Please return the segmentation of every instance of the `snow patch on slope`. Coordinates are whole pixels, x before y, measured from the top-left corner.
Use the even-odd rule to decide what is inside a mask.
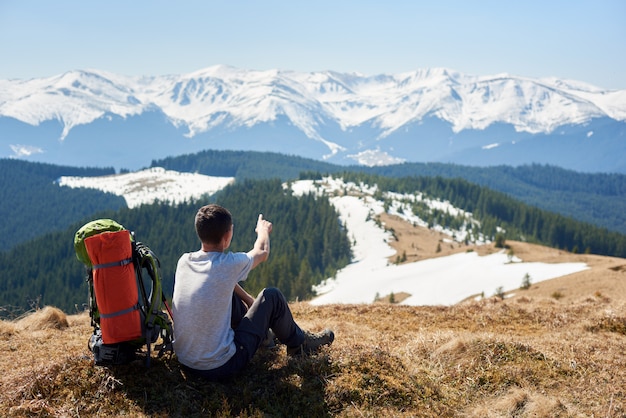
[[[352,262],[317,288],[318,296],[310,302],[315,305],[338,303],[372,303],[377,297],[405,292],[412,295],[400,303],[410,305],[453,305],[473,295],[483,294],[489,296],[501,288],[504,292],[519,288],[527,273],[534,283],[574,273],[589,268],[585,263],[527,263],[515,257],[511,258],[504,251],[483,257],[474,252],[470,252],[398,265],[388,263],[388,257],[395,255],[395,250],[389,245],[392,235],[374,221],[374,216],[384,211],[384,202],[374,199],[375,186],[348,184],[339,179],[327,178],[320,181],[304,180],[293,183],[291,187],[295,195],[310,193],[330,195],[330,200],[339,213],[342,224],[346,227],[350,241],[354,243]],[[422,199],[422,195],[406,195],[386,193],[384,197],[393,199],[389,213],[403,217],[411,223],[425,225],[424,221],[411,214],[408,207],[401,203],[409,199]],[[468,222],[473,222],[470,215],[446,202],[427,201],[432,208],[443,209],[454,215],[468,216]],[[466,238],[467,230],[452,231],[437,227],[453,239],[462,240]],[[487,243],[482,236],[476,243]],[[358,189],[359,195],[354,194]]]
[[[150,204],[157,201],[175,204],[198,198],[205,194],[212,194],[234,182],[234,178],[228,177],[215,177],[192,173],[185,173],[168,170],[158,167],[154,167],[144,170],[130,173],[96,177],[75,177],[63,176],[58,181],[58,185],[76,188],[80,187],[97,189],[124,197],[130,209],[144,204]]]

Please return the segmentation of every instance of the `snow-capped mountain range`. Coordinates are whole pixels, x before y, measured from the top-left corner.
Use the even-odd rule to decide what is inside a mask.
[[[148,166],[152,160],[207,149],[230,149],[280,152],[344,164],[387,164],[408,161],[436,161],[475,165],[547,163],[582,171],[626,172],[626,90],[611,91],[576,81],[551,78],[534,79],[503,74],[488,76],[473,76],[441,68],[419,70],[402,74],[369,76],[331,72],[253,71],[224,66],[214,66],[193,73],[178,75],[131,77],[94,70],[68,72],[54,77],[24,80],[0,80],[0,157],[15,157],[60,164],[102,166],[135,169]]]

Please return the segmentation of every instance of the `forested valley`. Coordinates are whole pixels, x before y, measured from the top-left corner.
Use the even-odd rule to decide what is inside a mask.
[[[502,166],[492,167],[473,167],[435,163],[409,163],[376,167],[351,166],[347,167],[299,157],[266,152],[206,150],[195,154],[189,154],[152,161],[151,165],[184,172],[195,172],[207,175],[235,177],[237,181],[248,179],[256,180],[278,178],[285,180],[295,179],[304,170],[324,173],[361,172],[395,178],[420,177],[440,177],[450,179],[460,179],[501,192],[529,205],[626,235],[626,175],[605,173],[580,173],[551,166],[535,165],[515,167]],[[114,174],[114,168],[82,168],[59,166],[8,159],[0,159],[0,216],[7,221],[0,225],[0,251],[11,249],[16,245],[48,232],[61,231],[80,218],[102,210],[126,207],[123,197],[95,190],[60,187],[54,182],[61,176],[97,176]],[[32,211],[45,206],[45,212],[35,215]]]
[[[166,293],[171,293],[176,262],[182,253],[200,248],[192,223],[197,207],[210,201],[217,201],[230,209],[235,217],[236,233],[231,248],[235,251],[248,251],[254,240],[254,223],[260,212],[275,224],[270,261],[253,272],[245,286],[252,293],[268,285],[281,287],[291,300],[312,297],[311,286],[331,276],[350,261],[350,246],[336,213],[326,197],[294,197],[283,189],[282,182],[302,178],[319,178],[330,173],[358,183],[378,184],[382,200],[384,190],[406,193],[422,192],[432,198],[447,200],[457,207],[473,214],[480,222],[481,233],[493,238],[502,227],[506,239],[534,242],[570,251],[626,257],[626,235],[569,215],[541,209],[539,205],[524,203],[509,193],[481,186],[479,182],[463,179],[473,175],[510,188],[531,199],[559,200],[562,207],[582,205],[587,197],[590,201],[587,212],[599,219],[603,217],[623,226],[626,210],[618,211],[626,202],[624,176],[574,173],[552,167],[543,166],[486,168],[482,169],[432,164],[412,164],[374,168],[339,167],[320,162],[270,153],[209,151],[152,163],[166,168],[212,175],[236,176],[237,182],[213,197],[172,206],[157,204],[128,209],[122,197],[93,190],[59,187],[53,182],[62,175],[91,176],[113,174],[113,169],[61,167],[13,160],[1,160],[0,214],[6,220],[0,228],[3,238],[13,236],[12,240],[3,241],[0,256],[0,315],[11,316],[35,306],[55,305],[69,312],[82,309],[87,300],[84,268],[74,255],[73,235],[85,222],[102,217],[113,218],[136,233],[136,238],[153,249],[161,261]],[[430,225],[456,222],[446,214],[423,213]]]

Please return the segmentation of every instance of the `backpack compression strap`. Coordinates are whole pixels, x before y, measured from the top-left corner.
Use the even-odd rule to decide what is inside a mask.
[[[115,312],[114,312],[107,314],[100,313],[100,318],[105,319],[112,318],[118,316],[124,315],[131,312],[135,310],[139,310],[141,305],[137,304],[129,308]]]
[[[124,266],[132,263],[133,262],[132,258],[128,258],[126,259],[114,262],[107,263],[95,265],[92,267],[94,270],[119,266]]]

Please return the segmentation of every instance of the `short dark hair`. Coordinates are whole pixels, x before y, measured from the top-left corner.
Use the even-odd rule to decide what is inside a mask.
[[[195,224],[196,232],[200,240],[205,243],[215,244],[219,244],[224,236],[232,227],[232,216],[228,210],[216,204],[210,204],[200,208],[197,213],[195,219]]]

